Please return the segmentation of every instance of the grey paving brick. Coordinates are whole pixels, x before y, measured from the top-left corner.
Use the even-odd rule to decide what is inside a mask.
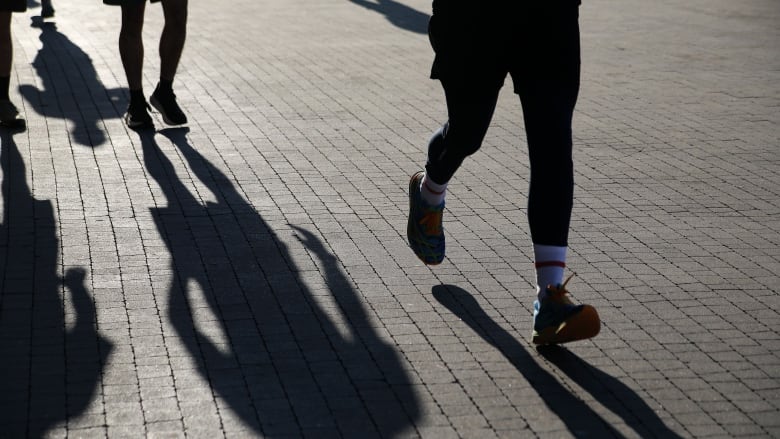
[[[0,366],[0,430],[12,437],[573,437],[776,437],[780,408],[778,310],[780,180],[778,176],[778,10],[771,0],[743,4],[721,0],[653,3],[589,1],[580,6],[583,64],[581,89],[574,121],[576,195],[569,245],[573,298],[597,306],[604,324],[596,340],[570,345],[554,358],[536,351],[529,341],[534,270],[525,213],[528,179],[522,109],[507,80],[482,150],[464,163],[449,188],[446,216],[448,260],[433,269],[418,263],[405,244],[408,175],[424,166],[426,141],[447,115],[439,83],[427,79],[433,54],[426,35],[430,1],[235,1],[223,9],[190,4],[188,41],[174,87],[191,123],[168,130],[155,112],[156,132],[128,131],[121,120],[128,94],[117,48],[118,10],[77,0],[57,4],[56,23],[28,25],[38,6],[13,17],[14,65],[10,95],[28,121],[24,133],[0,132],[3,190],[0,206],[0,358],[11,359]],[[164,19],[158,4],[147,7],[144,89],[154,88],[160,63],[153,48]]]

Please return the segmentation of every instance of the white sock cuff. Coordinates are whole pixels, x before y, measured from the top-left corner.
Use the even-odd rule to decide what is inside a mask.
[[[421,181],[422,187],[437,195],[443,193],[447,187],[447,183],[441,184],[436,183],[432,179],[428,177],[427,172]]]
[[[421,195],[425,202],[431,205],[435,206],[440,204],[444,201],[446,193],[447,183],[441,184],[436,183],[425,174],[421,182]]]
[[[538,269],[540,264],[554,263],[556,266],[565,267],[566,258],[568,247],[566,246],[556,246],[533,244],[535,263]]]

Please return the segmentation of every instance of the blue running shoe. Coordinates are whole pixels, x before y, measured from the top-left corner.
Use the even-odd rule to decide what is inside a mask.
[[[569,292],[564,288],[573,276],[573,273],[561,285],[547,287],[547,297],[541,301],[534,301],[534,325],[532,337],[532,342],[538,345],[563,343],[591,338],[597,335],[600,330],[600,319],[594,307],[589,305],[575,305],[565,295]]]
[[[421,197],[420,185],[424,175],[424,171],[419,171],[411,177],[409,185],[409,200],[410,206],[407,229],[407,235],[410,247],[421,261],[428,265],[438,265],[443,261],[445,254],[445,238],[442,223],[442,216],[444,208],[444,202],[436,206],[430,206]]]

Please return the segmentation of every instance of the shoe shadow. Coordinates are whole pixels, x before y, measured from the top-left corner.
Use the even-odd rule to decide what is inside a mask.
[[[86,271],[80,267],[67,269],[63,278],[60,274],[58,227],[51,201],[34,199],[27,183],[25,165],[11,131],[0,128],[0,161],[2,165],[3,217],[0,226],[0,415],[1,437],[44,437],[50,430],[84,414],[98,415],[103,412],[102,404],[95,402],[103,368],[113,346],[96,331],[95,305],[85,285]],[[64,305],[70,302],[75,313],[75,323],[66,325]]]
[[[171,257],[168,313],[170,321],[195,367],[212,389],[203,398],[225,404],[244,426],[265,437],[391,437],[414,429],[414,423],[420,416],[418,397],[398,351],[376,332],[358,295],[335,258],[315,234],[303,228],[290,225],[289,234],[275,231],[241,195],[230,179],[193,148],[187,136],[188,128],[170,128],[158,132],[139,132],[145,166],[165,197],[165,207],[154,208],[152,214]],[[187,170],[175,169],[170,158],[174,153]],[[185,186],[182,179],[191,179],[199,193]],[[202,202],[202,192],[209,192],[215,202]],[[310,257],[305,269],[295,262]],[[291,245],[297,250],[293,259]]]
[[[99,79],[90,57],[66,36],[58,31],[55,23],[43,22],[39,17],[35,17],[31,26],[41,28],[40,40],[43,45],[36,55],[32,64],[43,86],[40,91],[35,85],[21,84],[19,90],[23,97],[37,113],[48,118],[64,119],[70,121],[70,136],[73,142],[86,146],[97,147],[106,143],[106,136],[102,125],[103,120],[121,117],[117,110],[125,100],[122,94],[122,89],[106,89]]]
[[[420,34],[427,34],[428,30],[428,23],[430,16],[415,9],[393,0],[348,0],[355,4],[384,15],[388,21],[399,28]]]
[[[625,437],[586,403],[574,395],[528,353],[527,348],[493,320],[480,306],[470,293],[454,285],[437,285],[432,290],[435,299],[461,319],[484,340],[502,353],[528,381],[543,400],[548,410],[562,421],[573,435],[579,437]],[[597,400],[618,416],[641,437],[679,438],[677,434],[668,429],[653,411],[638,395],[618,380],[578,359],[574,355],[562,348],[545,350],[557,361],[552,363],[563,365],[566,373],[582,386]],[[582,372],[576,373],[574,368],[580,368]]]

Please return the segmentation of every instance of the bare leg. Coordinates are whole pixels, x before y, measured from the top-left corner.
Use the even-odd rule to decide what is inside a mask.
[[[17,126],[25,121],[18,119],[18,111],[9,98],[10,78],[12,67],[13,50],[11,28],[11,21],[12,13],[9,11],[0,11],[0,123],[7,126]]]
[[[188,0],[162,0],[165,23],[160,40],[159,51],[161,62],[161,68],[160,77],[165,80],[170,81],[174,79],[183,50],[186,38],[187,17],[188,11]]]
[[[9,77],[11,72],[13,50],[12,46],[11,27],[11,19],[12,13],[9,11],[0,11],[0,77]]]
[[[122,24],[119,39],[119,47],[120,55],[127,78],[129,89],[132,91],[142,89],[142,75],[144,52],[142,33],[145,10],[145,2],[141,2],[136,4],[122,6]]]

